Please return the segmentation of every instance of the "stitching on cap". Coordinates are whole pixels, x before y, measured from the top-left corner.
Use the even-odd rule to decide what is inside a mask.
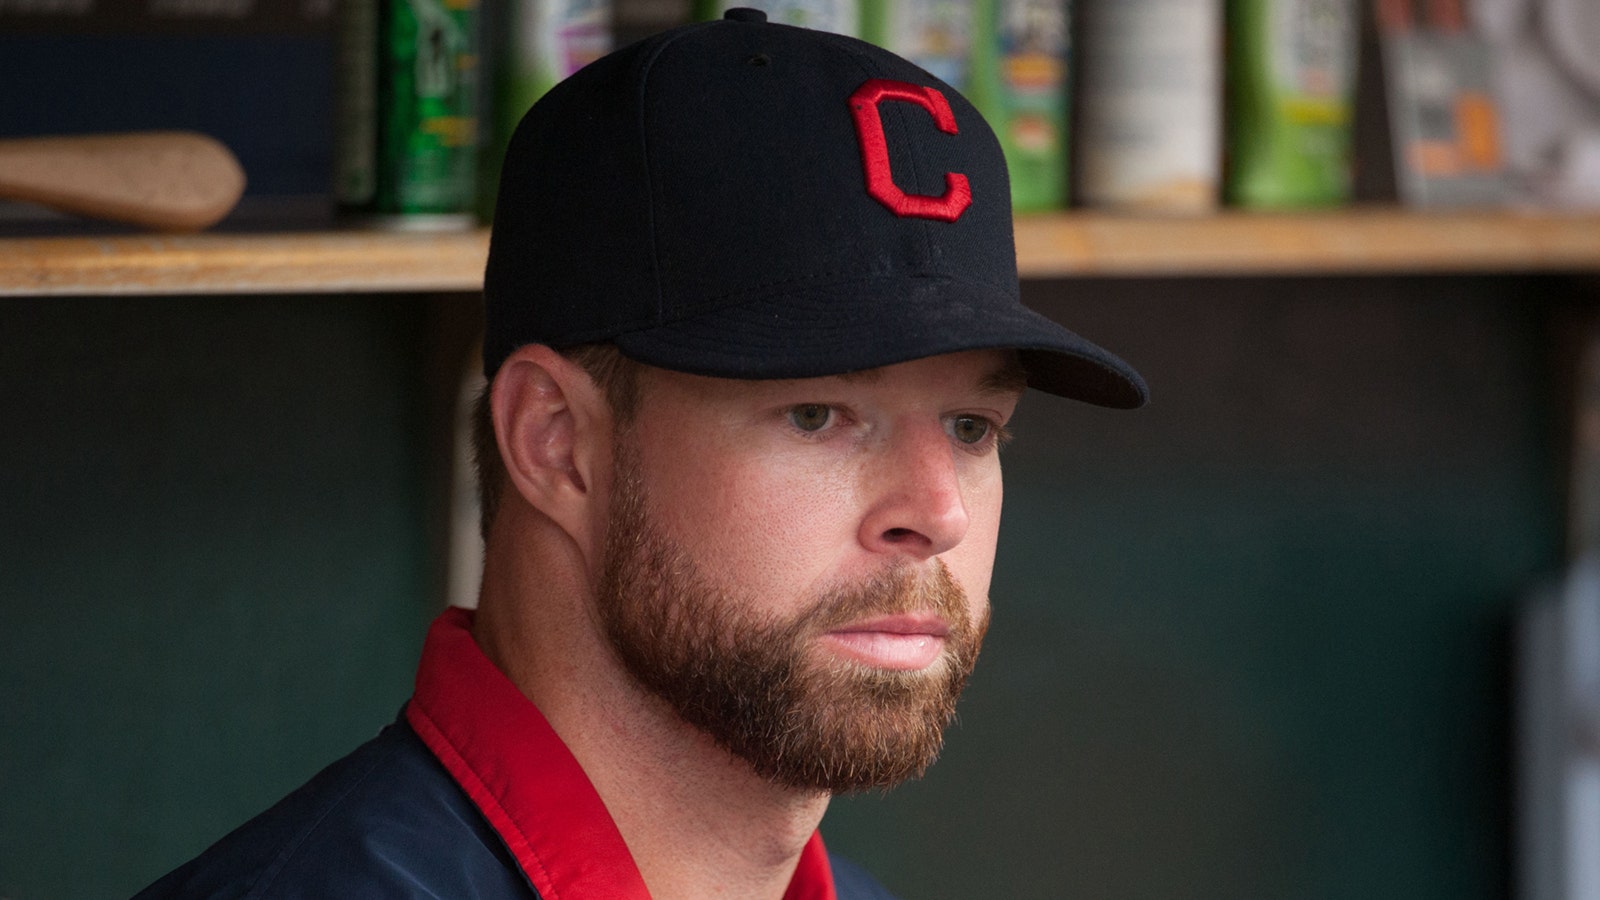
[[[850,44],[838,41],[840,48],[854,60],[858,68],[870,78],[886,77],[887,73],[869,56]],[[934,251],[934,243],[932,232],[933,222],[918,217],[918,221],[907,223],[920,231],[924,246],[924,258],[931,264],[935,264],[938,258]],[[911,112],[903,107],[910,105],[903,102],[891,103],[891,110],[903,135],[911,129],[906,118]],[[926,187],[923,176],[921,154],[914,150],[911,154],[913,182],[919,190]],[[878,115],[883,116],[883,104],[878,105]]]
[[[570,343],[579,343],[606,338],[647,328],[668,326],[731,306],[741,305],[770,298],[782,294],[774,289],[793,285],[811,287],[844,285],[870,282],[882,279],[899,280],[907,279],[967,284],[1010,293],[1009,287],[992,282],[944,274],[883,275],[862,277],[857,272],[840,271],[813,274],[798,278],[778,280],[748,287],[734,292],[706,298],[670,321],[663,321],[659,318],[632,320],[619,325],[614,323],[603,328],[581,333],[571,337]],[[741,298],[738,303],[729,303],[736,298]],[[842,275],[852,276],[847,278],[838,278]]]
[[[856,269],[842,269],[837,271],[816,272],[792,278],[777,279],[748,286],[726,293],[704,297],[689,307],[691,315],[698,315],[718,307],[734,299],[767,292],[771,289],[790,285],[807,284],[836,279],[838,283],[865,282],[883,279],[898,280],[908,278],[916,280],[939,280],[980,285],[1011,293],[1011,285],[944,273],[891,273],[862,275]]]

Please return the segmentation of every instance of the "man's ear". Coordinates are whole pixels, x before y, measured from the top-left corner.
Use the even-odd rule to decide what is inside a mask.
[[[561,528],[587,552],[596,515],[605,511],[593,509],[593,504],[604,500],[597,495],[598,479],[610,471],[611,414],[604,395],[582,368],[545,345],[531,344],[518,349],[500,366],[492,384],[491,407],[497,443],[512,489]]]

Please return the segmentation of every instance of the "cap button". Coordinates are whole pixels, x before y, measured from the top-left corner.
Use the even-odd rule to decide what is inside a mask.
[[[768,19],[767,13],[759,9],[740,7],[736,7],[726,11],[723,19],[741,22],[758,23],[766,23]]]

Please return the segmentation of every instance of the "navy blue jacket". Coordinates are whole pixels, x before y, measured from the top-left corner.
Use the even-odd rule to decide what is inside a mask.
[[[139,894],[135,900],[166,898],[391,898],[539,898],[502,841],[403,718],[351,754],[331,765],[295,792]],[[838,900],[895,900],[874,879],[849,862],[830,855]]]

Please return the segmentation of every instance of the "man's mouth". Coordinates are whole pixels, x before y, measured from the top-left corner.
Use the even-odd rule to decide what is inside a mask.
[[[831,630],[823,635],[823,639],[832,651],[844,657],[874,668],[905,671],[925,669],[940,659],[950,627],[941,617],[930,613],[920,614],[900,614],[869,619]]]

